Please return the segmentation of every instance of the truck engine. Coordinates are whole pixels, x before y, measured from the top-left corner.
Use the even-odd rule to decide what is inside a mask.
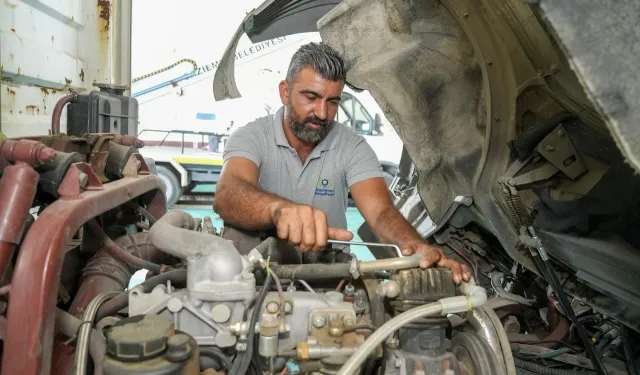
[[[456,286],[448,269],[419,269],[421,255],[362,261],[340,251],[327,249],[313,263],[279,264],[280,242],[270,237],[244,256],[229,241],[220,237],[208,216],[203,222],[180,210],[167,211],[163,183],[154,173],[153,160],[143,158],[137,150],[145,144],[130,134],[76,130],[72,135],[60,133],[56,123],[48,135],[0,140],[2,203],[0,207],[3,281],[1,301],[2,374],[273,374],[432,374],[503,373],[506,364],[501,342],[486,342],[486,331],[494,339],[505,330],[492,309],[482,310],[487,298],[485,289],[471,282]],[[148,271],[145,282],[128,289],[130,277],[140,268]],[[57,114],[65,104],[82,102],[75,93],[62,99]],[[483,329],[472,329],[471,320]]]

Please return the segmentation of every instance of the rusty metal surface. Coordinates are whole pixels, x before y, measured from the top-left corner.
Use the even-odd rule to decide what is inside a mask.
[[[116,134],[114,139],[113,142],[124,146],[131,146],[135,147],[140,148],[144,147],[145,143],[141,140],[136,137],[130,135],[126,135]]]
[[[22,140],[0,139],[0,172],[8,162],[23,162],[33,166],[42,164],[53,159],[56,151],[39,142],[28,140]]]
[[[166,201],[163,182],[155,175],[139,175],[122,179],[104,185],[100,190],[88,190],[76,195],[74,190],[68,198],[58,200],[44,210],[27,234],[15,265],[12,287],[26,292],[12,296],[7,315],[8,321],[2,367],[2,374],[21,374],[25,375],[48,374],[51,368],[55,307],[64,256],[73,235],[87,221],[134,198],[139,197],[146,202],[149,210],[155,217],[161,217],[166,211]],[[69,190],[73,180],[79,177],[71,173],[68,179]]]
[[[0,181],[0,223],[0,278],[3,279],[11,261],[15,247],[19,244],[24,232],[27,217],[37,190],[37,184],[39,177],[38,173],[30,166],[21,162],[6,168]]]

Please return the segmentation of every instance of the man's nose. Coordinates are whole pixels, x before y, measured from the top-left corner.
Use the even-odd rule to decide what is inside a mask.
[[[327,103],[323,101],[319,101],[316,105],[314,109],[314,114],[318,119],[322,120],[326,120],[328,115],[328,108]]]

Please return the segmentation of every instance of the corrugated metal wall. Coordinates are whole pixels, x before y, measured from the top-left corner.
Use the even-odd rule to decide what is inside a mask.
[[[7,137],[46,134],[50,127],[51,113],[58,99],[73,90],[80,92],[97,89],[93,84],[97,83],[129,86],[131,79],[130,73],[131,61],[131,0],[4,0],[0,7],[0,62],[2,77],[0,96],[1,110],[0,129]],[[63,112],[61,131],[66,131],[66,116]]]

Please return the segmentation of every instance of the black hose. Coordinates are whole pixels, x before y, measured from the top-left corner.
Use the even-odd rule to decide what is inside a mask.
[[[252,312],[251,319],[249,323],[249,330],[246,341],[247,347],[246,351],[240,353],[234,361],[231,370],[227,373],[230,375],[246,375],[253,356],[255,328],[257,322],[261,311],[261,307],[264,303],[272,278],[270,274],[268,273],[264,283],[260,291],[255,304],[256,308]]]
[[[554,368],[546,367],[538,364],[534,362],[525,361],[514,357],[516,367],[535,373],[543,375],[586,375],[597,374],[593,371],[585,371],[565,370]]]
[[[277,242],[275,238],[273,237],[268,237],[268,238],[259,244],[255,249],[257,250],[265,257],[274,253],[277,248]]]
[[[623,325],[620,326],[620,331],[623,348],[626,361],[626,365],[629,375],[640,375],[634,361],[633,350],[631,346],[630,339],[630,333],[627,327]]]
[[[140,284],[144,289],[145,294],[149,292],[158,285],[164,284],[168,281],[176,283],[186,283],[187,271],[186,269],[174,269],[150,278]],[[129,292],[125,291],[102,304],[96,316],[96,321],[98,321],[104,317],[113,315],[128,306],[128,300]]]
[[[199,352],[201,360],[201,370],[204,370],[204,367],[202,363],[202,358],[204,357],[212,359],[223,367],[222,370],[229,371],[232,367],[232,363],[230,359],[226,356],[224,354],[220,349],[213,347],[200,347]]]
[[[274,273],[281,279],[291,280],[298,279],[302,279],[307,281],[314,280],[320,280],[334,278],[347,278],[351,277],[350,268],[352,264],[346,263],[336,263],[334,264],[312,264],[290,265],[272,265],[270,270]]]

